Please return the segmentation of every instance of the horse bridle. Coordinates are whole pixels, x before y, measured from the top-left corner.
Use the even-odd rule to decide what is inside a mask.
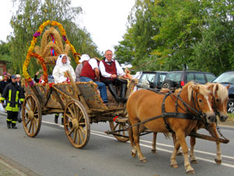
[[[198,103],[198,99],[197,98],[199,94],[196,93],[195,95],[195,99],[194,101],[194,96],[192,96],[193,107],[188,104],[182,99],[181,99],[180,95],[182,91],[182,90],[177,94],[179,95],[176,95],[170,91],[166,94],[163,100],[162,107],[162,116],[160,117],[163,117],[165,123],[165,127],[171,132],[173,132],[173,130],[172,130],[167,122],[166,117],[171,117],[187,119],[194,120],[201,120],[203,124],[207,127],[209,125],[206,119],[206,114],[202,112],[200,107]],[[175,96],[176,98],[175,103],[176,113],[165,112],[165,101],[168,96],[170,96],[173,100]],[[178,113],[178,106],[184,111],[188,113]],[[184,107],[182,107],[178,104],[178,100],[181,101]],[[196,113],[197,114],[192,113],[189,109],[189,108]],[[194,93],[192,90],[192,95],[194,95]],[[195,108],[198,107],[198,110]]]

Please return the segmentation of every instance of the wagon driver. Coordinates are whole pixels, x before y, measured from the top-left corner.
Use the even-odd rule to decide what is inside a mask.
[[[126,101],[125,95],[127,86],[127,81],[123,79],[119,79],[118,76],[123,76],[121,77],[126,78],[125,72],[123,71],[118,62],[118,61],[112,58],[113,54],[111,50],[106,50],[104,59],[100,62],[99,66],[102,78],[101,81],[105,83],[108,87],[111,93],[114,97],[117,102],[122,101]],[[114,85],[118,86],[120,85],[121,87],[121,91],[120,98],[117,94],[113,86]]]

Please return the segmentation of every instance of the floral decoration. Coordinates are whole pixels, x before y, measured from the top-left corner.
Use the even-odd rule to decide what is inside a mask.
[[[42,33],[44,29],[47,25],[57,26],[59,29],[62,35],[62,37],[65,42],[65,43],[69,44],[74,57],[77,64],[78,64],[80,58],[80,54],[76,52],[75,48],[74,47],[67,38],[65,29],[63,27],[61,24],[55,21],[53,21],[47,20],[47,21],[40,25],[39,29],[34,33],[32,41],[27,53],[26,58],[23,65],[23,74],[27,82],[29,82],[30,87],[31,86],[33,85],[33,81],[29,74],[28,75],[27,69],[30,62],[32,56],[33,57],[39,59],[43,68],[43,72],[45,79],[45,83],[49,82],[48,81],[48,77],[47,70],[44,59],[39,55],[35,53],[33,53],[34,48],[37,41],[37,37],[39,37]]]

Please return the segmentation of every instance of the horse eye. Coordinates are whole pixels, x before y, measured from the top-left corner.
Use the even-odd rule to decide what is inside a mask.
[[[216,99],[216,102],[219,102],[219,99]]]
[[[202,99],[199,99],[200,104],[202,101]]]

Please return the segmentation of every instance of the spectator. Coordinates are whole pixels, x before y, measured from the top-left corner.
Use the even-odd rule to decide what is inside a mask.
[[[56,125],[58,123],[59,113],[55,113],[54,123],[55,121]],[[61,120],[61,124],[64,125],[64,120],[63,115],[62,113]]]
[[[117,102],[122,101],[126,101],[125,94],[126,93],[127,81],[123,79],[119,79],[118,76],[123,76],[121,77],[126,78],[125,72],[123,71],[118,62],[112,58],[113,54],[111,50],[107,50],[105,53],[105,57],[104,58],[100,63],[100,65],[99,65],[102,78],[102,82],[104,82],[108,87],[112,95],[113,95]],[[117,86],[121,86],[121,97],[118,96],[113,86],[113,85]]]
[[[107,96],[106,87],[104,83],[100,82],[100,74],[98,66],[98,63],[96,59],[94,58],[92,58],[84,65],[80,75],[80,81],[83,82],[87,82],[92,81],[96,83],[97,84],[100,91],[101,96],[104,103],[107,103],[108,101]]]
[[[69,71],[74,81],[75,81],[75,77],[76,78],[74,70],[70,64],[70,60],[69,60],[67,55],[63,54],[61,54],[58,58],[56,62],[56,66],[54,67],[52,75],[53,75],[55,83],[63,83],[70,82],[69,77],[65,76],[64,73],[64,72]]]
[[[3,75],[4,76],[2,81],[0,83],[0,93],[2,94],[6,85],[12,81],[10,81],[10,77],[5,71]]]
[[[89,55],[85,54],[84,53],[81,57],[80,61],[81,63],[77,65],[75,72],[76,76],[76,82],[79,82],[80,80],[80,74],[83,67],[88,61],[90,59]]]
[[[16,76],[16,83],[20,88],[22,92],[24,92],[23,87],[21,85],[21,75],[19,74],[14,75]],[[19,109],[17,118],[19,123],[21,123],[22,119],[21,118],[21,111],[22,107],[20,102],[19,107]]]
[[[37,83],[43,83],[44,81],[44,75],[42,74],[42,70],[39,70],[39,72],[38,70],[34,76],[34,81]],[[41,73],[39,80],[38,78],[37,78],[40,73]]]
[[[6,108],[5,108],[7,112],[7,126],[8,128],[17,129],[16,125],[17,121],[17,117],[19,109],[19,105],[21,101],[21,104],[24,100],[24,94],[18,85],[17,85],[16,81],[16,77],[17,76],[13,75],[11,77],[12,82],[6,85],[6,86],[4,90],[2,95],[1,100],[2,104],[6,99]]]

